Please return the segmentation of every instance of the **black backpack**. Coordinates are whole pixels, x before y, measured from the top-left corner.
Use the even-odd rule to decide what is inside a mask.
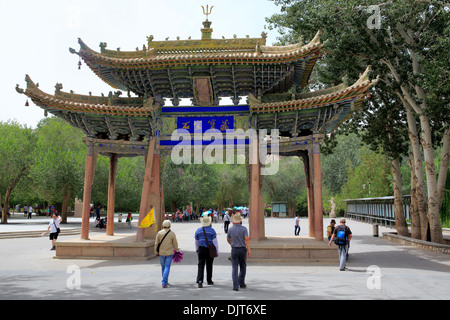
[[[348,239],[346,235],[346,228],[345,226],[343,227],[339,226],[335,228],[336,235],[335,244],[341,246],[348,244]]]

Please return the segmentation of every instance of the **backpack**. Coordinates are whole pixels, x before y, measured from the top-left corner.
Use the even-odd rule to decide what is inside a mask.
[[[347,244],[348,242],[348,240],[346,236],[346,229],[345,227],[343,228],[336,228],[336,237],[335,241],[336,245],[338,245],[342,246]]]

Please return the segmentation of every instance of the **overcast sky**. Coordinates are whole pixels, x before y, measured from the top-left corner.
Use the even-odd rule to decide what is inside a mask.
[[[106,42],[109,50],[120,47],[122,51],[134,51],[136,47],[142,48],[147,36],[153,35],[155,41],[161,41],[168,37],[174,41],[178,35],[181,39],[186,39],[190,36],[194,39],[200,39],[202,23],[205,19],[201,6],[215,6],[209,19],[213,24],[213,38],[232,38],[235,33],[239,38],[247,36],[260,38],[262,30],[268,32],[267,44],[272,46],[277,40],[278,32],[265,30],[265,18],[280,10],[272,1],[264,0],[93,0],[62,1],[50,0],[0,0],[0,19],[1,45],[0,56],[2,64],[0,80],[0,122],[15,118],[19,123],[34,127],[44,116],[44,111],[29,101],[30,106],[25,108],[26,96],[17,93],[15,87],[18,83],[22,89],[26,88],[25,78],[26,74],[46,92],[54,94],[56,82],[63,84],[63,91],[68,92],[73,89],[74,93],[99,95],[114,90],[100,79],[83,63],[81,70],[78,70],[78,56],[69,53],[69,46],[79,51],[78,37],[82,39],[92,50],[99,51],[99,42]]]

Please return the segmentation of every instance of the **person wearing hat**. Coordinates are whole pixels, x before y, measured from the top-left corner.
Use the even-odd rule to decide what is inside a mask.
[[[156,236],[154,247],[156,257],[159,256],[160,260],[162,276],[162,287],[167,289],[168,285],[168,279],[173,255],[173,251],[179,251],[177,239],[175,233],[170,230],[171,226],[171,222],[165,219],[162,225],[163,229],[158,232]]]
[[[227,240],[231,247],[232,276],[233,286],[233,291],[238,291],[239,287],[246,288],[245,280],[246,272],[246,258],[251,256],[250,241],[248,235],[248,231],[246,227],[242,225],[242,216],[240,212],[236,212],[232,217],[233,226],[228,230],[227,236]]]
[[[206,277],[208,285],[213,285],[214,283],[212,280],[213,267],[214,257],[210,257],[209,245],[215,245],[218,254],[218,247],[217,236],[215,231],[211,225],[211,215],[203,213],[200,220],[202,227],[198,228],[195,233],[195,243],[196,251],[198,255],[198,269],[196,282],[199,288],[203,288],[204,273],[205,265],[206,263],[206,271],[207,275]]]
[[[345,271],[346,267],[346,261],[348,257],[348,253],[350,242],[352,238],[352,233],[350,229],[346,224],[346,218],[342,218],[340,221],[340,225],[335,227],[335,229],[329,242],[329,247],[336,238],[336,244],[338,245],[338,249],[340,264],[340,271]]]
[[[224,215],[223,221],[224,223],[224,229],[225,233],[227,233],[229,228],[230,220],[230,216],[228,211],[226,211]]]
[[[330,225],[327,226],[327,235],[328,241],[330,241],[333,233],[334,233],[336,221],[333,218],[330,222]]]

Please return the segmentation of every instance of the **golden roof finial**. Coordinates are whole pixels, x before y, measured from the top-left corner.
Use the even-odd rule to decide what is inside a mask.
[[[210,9],[208,4],[207,6],[206,4],[206,11],[204,6],[201,6],[203,10],[203,14],[206,15],[206,19],[208,22],[208,16],[212,13],[212,9],[215,7],[213,5]]]

